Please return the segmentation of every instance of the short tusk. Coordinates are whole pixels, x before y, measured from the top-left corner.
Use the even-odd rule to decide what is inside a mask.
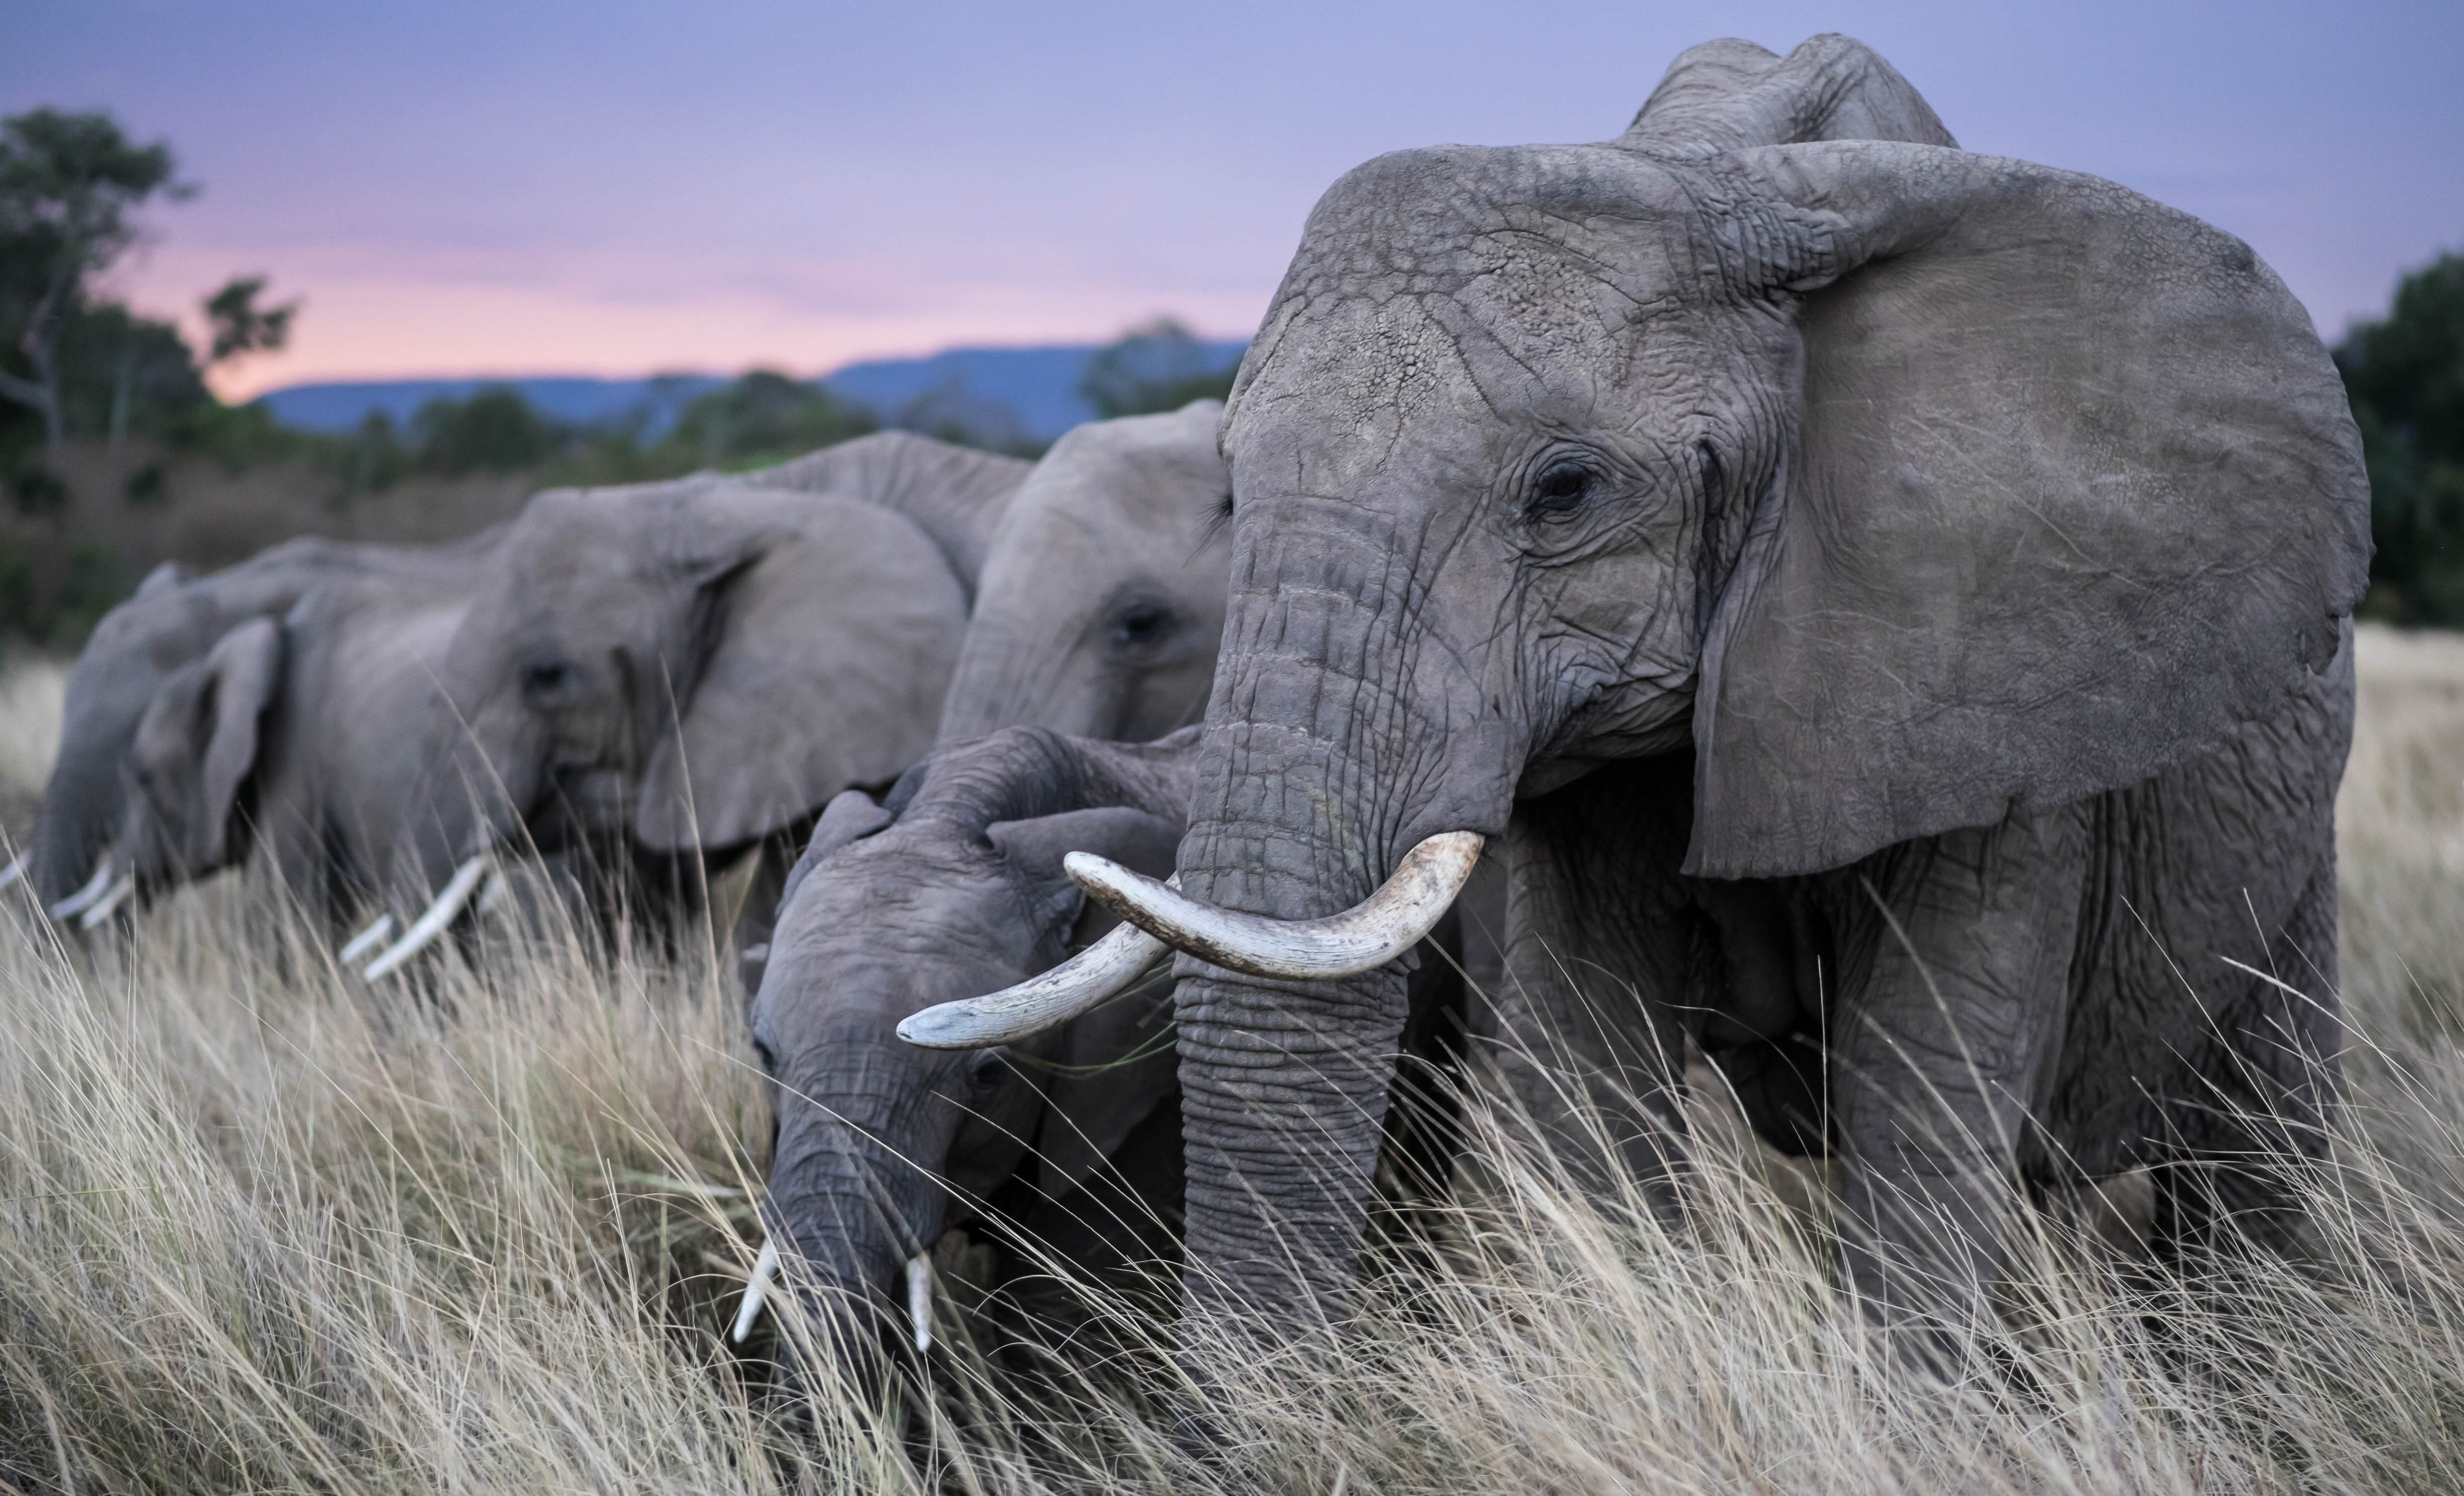
[[[483,853],[468,859],[456,870],[443,891],[393,946],[370,962],[362,975],[371,983],[392,974],[438,937],[449,926],[472,897],[488,869],[489,858]]]
[[[102,926],[134,891],[135,881],[133,872],[124,874],[115,881],[104,894],[83,913],[78,921],[78,928],[82,931],[91,932]]]
[[[920,1353],[929,1351],[932,1339],[932,1279],[929,1253],[919,1252],[906,1263],[906,1277],[908,1303],[915,1349]]]
[[[55,920],[66,920],[79,913],[106,893],[114,879],[114,860],[107,852],[98,865],[91,879],[80,889],[52,906],[47,913]]]
[[[28,864],[30,853],[20,852],[4,869],[0,869],[0,891],[4,891],[20,880]]]
[[[510,893],[510,883],[500,869],[492,873],[479,894],[474,907],[474,914],[489,915],[504,903]]]
[[[337,959],[341,964],[348,964],[356,961],[386,941],[396,927],[396,918],[391,913],[381,914],[367,926],[352,937],[338,953]]]
[[[1126,991],[1169,953],[1169,946],[1126,922],[1076,956],[1039,976],[989,995],[939,1004],[912,1015],[896,1027],[899,1038],[921,1047],[940,1049],[983,1047],[1015,1042],[1047,1030],[1089,1011]]]
[[[774,1241],[765,1241],[745,1288],[741,1305],[731,1332],[731,1343],[742,1344],[756,1324],[762,1309],[769,1285],[775,1277],[781,1265],[781,1255]]]
[[[1221,967],[1257,977],[1287,979],[1335,979],[1375,969],[1407,952],[1439,922],[1467,881],[1485,841],[1480,834],[1457,830],[1426,838],[1404,856],[1385,883],[1367,899],[1344,913],[1318,919],[1289,921],[1217,909],[1092,853],[1073,852],[1064,859],[1065,868],[1093,900],[1174,947]]]

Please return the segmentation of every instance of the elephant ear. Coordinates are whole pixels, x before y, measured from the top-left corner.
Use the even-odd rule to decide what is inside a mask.
[[[1042,1190],[1056,1199],[1072,1190],[1117,1151],[1131,1133],[1177,1085],[1177,1056],[1169,1037],[1171,982],[1163,979],[1147,992],[1107,1004],[1072,1022],[1065,1031],[1037,1141]],[[1183,829],[1175,821],[1117,805],[997,825],[986,833],[1020,871],[1054,934],[1083,944],[1099,937],[1116,921],[1099,910],[1082,910],[1083,899],[1061,867],[1069,850],[1091,850],[1153,877],[1170,875]]]
[[[225,865],[231,858],[230,831],[244,785],[257,763],[261,720],[278,689],[283,652],[282,631],[273,620],[252,619],[224,633],[202,659],[177,672],[157,693],[141,720],[133,747],[139,763],[187,765],[182,771],[160,779],[196,786],[197,800],[193,805],[167,808],[186,827],[185,843],[176,850],[197,873]]]
[[[941,552],[913,520],[854,499],[824,494],[800,504],[794,528],[775,527],[757,553],[709,581],[707,642],[675,729],[651,754],[636,816],[636,835],[648,847],[665,851],[733,847],[787,827],[847,788],[889,782],[929,749],[966,619],[965,596]]]
[[[1923,98],[1887,61],[1862,43],[1835,33],[1807,39],[1783,58],[1753,43],[1729,37],[1698,45],[1678,56],[1618,143],[1648,150],[1723,150],[1829,140],[1882,140],[1952,146],[1957,143]]]
[[[2238,725],[2276,715],[2304,674],[2326,667],[2366,578],[2368,498],[2356,432],[2338,376],[2300,305],[2238,239],[2107,182],[2027,164],[1907,143],[1837,143],[1749,150],[1727,159],[1728,199],[1794,225],[1797,259],[1774,292],[1801,291],[1802,391],[1795,442],[1753,514],[1741,559],[1711,621],[1697,698],[1697,815],[1687,871],[1723,878],[1834,869],[1894,843],[2131,784],[2216,745]]]

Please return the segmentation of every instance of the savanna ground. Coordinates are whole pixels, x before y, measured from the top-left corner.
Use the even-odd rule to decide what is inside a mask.
[[[1391,1260],[1332,1354],[1270,1357],[1225,1336],[1211,1379],[1179,1395],[1213,1429],[1218,1454],[1196,1462],[1128,1397],[1133,1375],[991,1372],[945,1321],[935,1397],[884,1407],[828,1384],[782,1397],[723,1339],[758,1236],[753,1212],[768,1122],[733,995],[710,952],[605,959],[564,940],[501,936],[476,968],[451,955],[428,1000],[367,992],[237,878],[160,904],[128,935],[70,951],[11,892],[0,951],[0,1491],[1077,1491],[1545,1492],[2453,1491],[2464,1488],[2464,639],[2366,630],[2362,648],[2362,727],[2343,798],[2343,989],[2355,1032],[2336,1166],[2316,1186],[2314,1262],[2224,1260],[2151,1275],[2046,1215],[2013,1252],[2001,1328],[1981,1334],[1959,1384],[1926,1383],[1878,1344],[1827,1284],[1826,1253],[1750,1164],[1705,1163],[1685,1224],[1665,1228],[1628,1200],[1585,1199],[1475,1122],[1485,1187],[1433,1225],[1440,1249]],[[16,831],[57,723],[58,668],[25,664],[0,680],[0,811]]]

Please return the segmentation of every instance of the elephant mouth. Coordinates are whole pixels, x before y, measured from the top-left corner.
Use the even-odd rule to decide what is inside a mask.
[[[741,1345],[749,1338],[776,1287],[783,1260],[775,1239],[766,1239],[752,1269],[730,1335],[731,1344]],[[907,1261],[904,1270],[907,1306],[913,1343],[918,1353],[929,1352],[932,1342],[933,1279],[930,1252],[920,1251]]]
[[[1072,852],[1064,861],[1065,869],[1090,898],[1127,922],[1078,956],[1036,979],[989,995],[927,1008],[899,1024],[900,1038],[927,1048],[961,1048],[1013,1042],[1073,1020],[1123,992],[1169,950],[1179,950],[1235,973],[1279,979],[1338,979],[1375,969],[1408,952],[1442,918],[1469,878],[1485,840],[1479,832],[1454,831],[1428,837],[1403,857],[1382,886],[1353,909],[1321,919],[1287,920],[1224,910],[1179,892],[1177,879],[1158,882],[1092,853]]]

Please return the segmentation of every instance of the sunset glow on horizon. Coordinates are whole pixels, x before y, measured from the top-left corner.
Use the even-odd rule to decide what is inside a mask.
[[[1827,29],[1858,34],[1905,72],[1966,145],[2109,176],[2244,236],[2286,277],[2331,340],[2350,318],[2380,312],[2399,272],[2464,240],[2464,108],[2445,74],[2464,49],[2464,19],[2427,3],[2328,12],[2290,4],[2089,4],[2004,13],[1937,3],[1565,4],[1541,27],[1523,7],[1266,4],[1232,13],[1094,4],[869,7],[425,4],[348,11],[290,0],[131,0],[73,6],[46,0],[13,11],[0,60],[0,108],[108,108],[140,139],[168,139],[200,196],[148,210],[152,243],[112,279],[143,311],[194,320],[197,298],[234,273],[267,274],[271,298],[305,300],[292,347],[218,374],[227,398],[313,380],[782,368],[799,374],[956,345],[1101,341],[1161,314],[1212,337],[1246,337],[1265,309],[1312,201],[1340,172],[1380,151],[1445,141],[1596,140],[1617,134],[1678,51],[1709,37],[1741,33],[1780,51]]]

